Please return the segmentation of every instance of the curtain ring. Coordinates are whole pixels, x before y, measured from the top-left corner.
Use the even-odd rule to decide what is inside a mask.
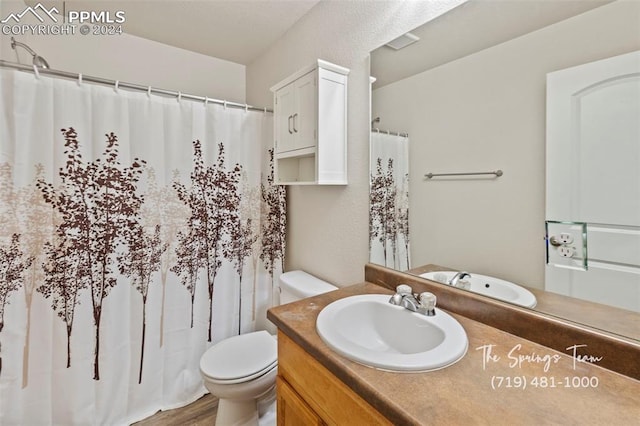
[[[39,80],[40,76],[37,66],[34,64],[33,66],[34,74],[36,77],[37,80],[38,78]]]
[[[178,95],[177,100],[179,104],[181,102],[182,94],[181,92],[178,92]]]
[[[78,84],[81,85],[82,85],[83,81],[83,77],[82,73],[79,73],[78,76]]]
[[[206,107],[209,101],[208,97],[206,95],[204,101],[204,106]]]
[[[151,95],[152,87],[150,86],[148,86],[147,93],[147,94],[150,99]]]
[[[226,111],[227,106],[227,102],[225,99],[223,102],[223,106]]]
[[[245,104],[245,112],[248,112],[248,104]]]
[[[264,107],[264,113],[266,116],[267,112],[267,107]]]
[[[119,91],[119,80],[116,80],[114,86],[115,92],[118,93]]]

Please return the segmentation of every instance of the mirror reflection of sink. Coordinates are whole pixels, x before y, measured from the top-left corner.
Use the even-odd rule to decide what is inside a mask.
[[[450,315],[437,308],[435,316],[426,316],[389,303],[390,295],[370,294],[353,296],[338,300],[326,306],[319,314],[316,324],[317,331],[323,341],[332,349],[345,357],[362,364],[380,369],[401,372],[420,372],[443,368],[454,363],[463,357],[467,350],[468,342],[466,333],[460,323]]]
[[[536,297],[528,290],[514,283],[489,276],[471,273],[470,276],[463,279],[470,283],[470,291],[504,301],[531,308],[535,307],[537,302]],[[434,281],[441,282],[446,284],[458,271],[437,271],[422,274],[419,276]]]

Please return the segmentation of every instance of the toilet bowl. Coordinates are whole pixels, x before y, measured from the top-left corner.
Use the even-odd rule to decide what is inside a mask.
[[[277,339],[266,331],[255,331],[222,340],[207,350],[202,356],[200,362],[200,369],[205,387],[219,399],[216,420],[216,425],[220,426],[235,425],[258,425],[258,415],[257,402],[274,393],[277,370]],[[337,289],[338,288],[303,271],[291,271],[280,275],[281,303],[287,303]]]
[[[216,425],[252,425],[257,424],[257,400],[273,389],[277,372],[277,346],[276,339],[266,331],[257,331],[226,339],[213,346],[202,355],[200,362],[200,369],[205,386],[211,393],[219,398]]]

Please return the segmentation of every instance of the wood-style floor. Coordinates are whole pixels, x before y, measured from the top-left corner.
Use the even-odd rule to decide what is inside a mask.
[[[134,423],[135,426],[210,426],[214,424],[217,412],[217,399],[210,394],[206,394],[195,402],[184,407],[160,412],[139,422]]]

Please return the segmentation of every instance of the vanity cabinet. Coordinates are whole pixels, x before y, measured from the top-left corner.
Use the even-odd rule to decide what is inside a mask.
[[[318,59],[313,65],[299,71],[271,88],[274,95],[274,170],[276,183],[285,185],[304,184],[329,184],[340,185],[347,184],[347,83],[348,69]]]
[[[374,425],[392,425],[389,421],[380,413],[322,365],[301,347],[283,333],[279,331],[278,337],[277,419],[278,426],[299,425],[316,425],[333,424],[342,425],[351,424]]]
[[[285,380],[278,376],[276,381],[277,391],[277,420],[279,426],[317,425],[320,426],[325,424],[320,417]]]

